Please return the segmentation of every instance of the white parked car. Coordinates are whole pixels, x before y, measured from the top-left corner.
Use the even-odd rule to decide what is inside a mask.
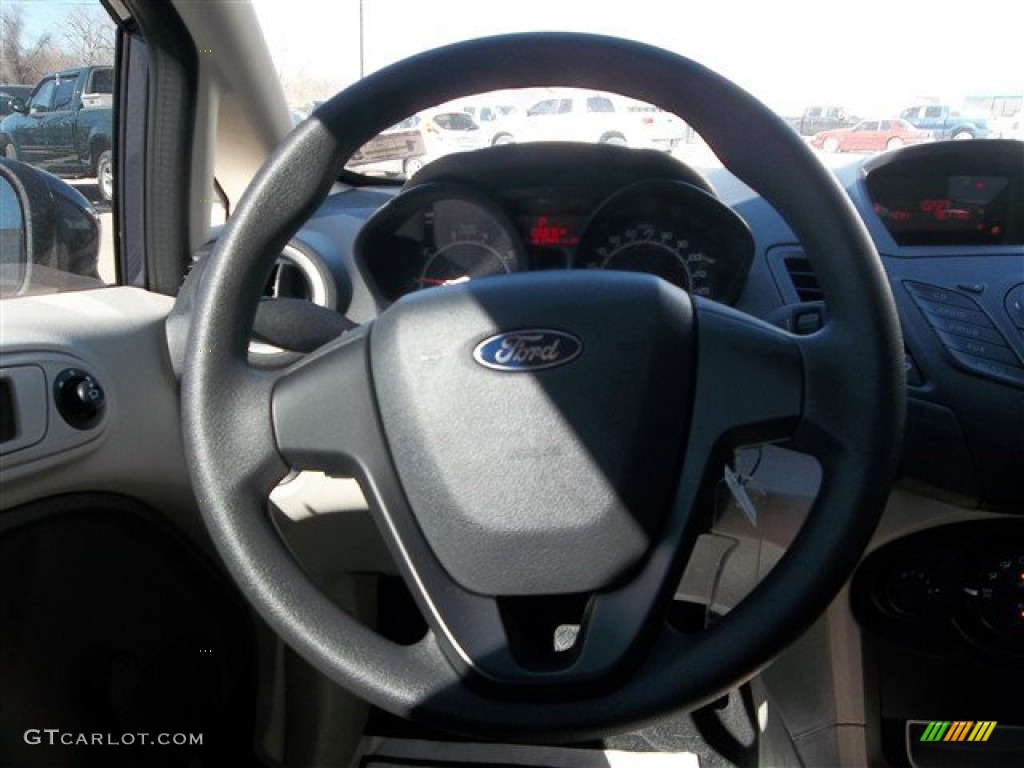
[[[677,118],[670,119],[666,113],[640,111],[639,103],[604,93],[565,90],[539,101],[529,108],[514,137],[516,141],[576,141],[668,150],[680,143],[684,137],[685,125]]]
[[[484,133],[470,114],[457,110],[444,110],[415,114],[393,126],[362,147],[348,164],[349,168],[363,173],[411,176],[431,161],[450,153],[475,149],[486,145]]]
[[[688,128],[685,122],[678,116],[661,108],[637,100],[623,99],[622,103],[627,113],[635,116],[641,126],[634,133],[639,137],[637,146],[650,145],[663,150],[670,150],[685,141]]]
[[[993,138],[1013,139],[1024,140],[1024,112],[1019,112],[1015,115],[1010,117],[1002,117],[998,118],[993,121]]]
[[[511,104],[497,103],[489,104],[462,104],[462,110],[474,118],[483,132],[484,139],[482,146],[498,145],[513,143],[519,126],[522,120],[522,111],[516,106]]]

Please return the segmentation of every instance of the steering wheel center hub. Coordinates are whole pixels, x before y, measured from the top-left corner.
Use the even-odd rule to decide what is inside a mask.
[[[673,497],[690,412],[692,307],[686,294],[650,276],[625,273],[527,274],[470,282],[413,295],[387,311],[372,329],[370,354],[383,425],[401,483],[428,543],[453,579],[469,591],[495,596],[579,593],[601,589],[621,578],[647,553]]]

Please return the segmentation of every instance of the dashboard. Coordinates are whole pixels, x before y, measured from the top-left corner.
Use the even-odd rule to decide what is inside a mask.
[[[721,302],[799,334],[816,333],[828,320],[828,302],[798,239],[773,207],[722,167],[697,171],[666,153],[613,146],[541,143],[502,146],[439,158],[400,188],[379,184],[336,189],[290,244],[334,283],[326,293],[339,298],[330,307],[357,324],[369,321],[406,295],[472,279],[497,279],[514,272],[577,269],[617,269],[650,272],[695,295]],[[879,251],[902,320],[908,387],[908,413],[901,470],[903,481],[928,494],[993,511],[1024,511],[1024,493],[1016,474],[1024,459],[1024,142],[1005,140],[929,143],[875,156],[848,158],[832,172],[853,203]]]

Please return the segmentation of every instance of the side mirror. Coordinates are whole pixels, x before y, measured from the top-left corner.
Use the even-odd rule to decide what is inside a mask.
[[[15,189],[5,177],[0,176],[0,297],[15,295],[21,291],[27,280],[28,273],[27,266],[25,227],[21,205]]]
[[[28,108],[24,99],[17,97],[15,97],[9,100],[9,107],[12,112],[16,112],[22,114],[28,114]]]
[[[0,298],[42,293],[50,293],[101,287],[106,284],[100,279],[97,268],[100,239],[99,222],[94,208],[82,194],[55,176],[18,161],[0,158]]]

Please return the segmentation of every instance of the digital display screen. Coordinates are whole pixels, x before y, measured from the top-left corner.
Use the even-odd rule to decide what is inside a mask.
[[[560,215],[538,215],[523,218],[523,223],[529,245],[536,246],[575,247],[579,241],[579,235],[580,221],[576,217]]]
[[[876,185],[871,190],[874,213],[881,219],[896,242],[901,245],[996,245],[1017,244],[1009,231],[1011,179],[1005,176],[922,175],[899,178],[889,178],[884,185]]]

